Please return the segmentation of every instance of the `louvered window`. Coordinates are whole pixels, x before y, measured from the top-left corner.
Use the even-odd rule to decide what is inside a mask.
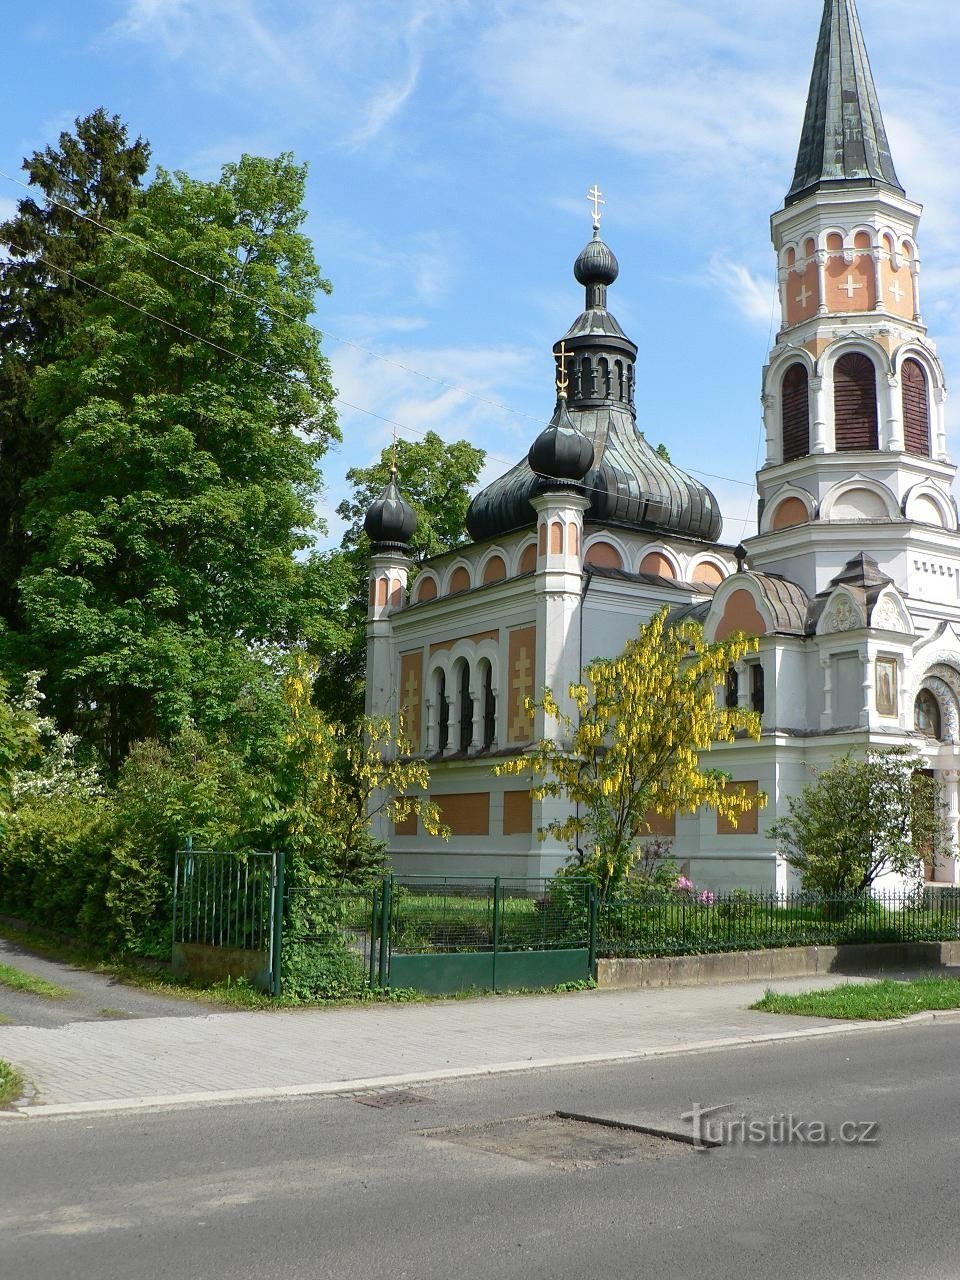
[[[923,456],[930,456],[929,402],[927,381],[923,368],[916,360],[909,359],[904,362],[901,375],[905,444],[907,452]]]
[[[851,353],[838,359],[834,372],[836,440],[836,451],[878,450],[878,426],[876,372],[872,361],[862,353]]]
[[[807,369],[801,364],[794,364],[787,371],[782,382],[782,419],[783,461],[787,462],[806,456],[809,452],[809,398]]]

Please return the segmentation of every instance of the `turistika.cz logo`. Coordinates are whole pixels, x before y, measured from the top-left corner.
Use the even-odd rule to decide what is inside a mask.
[[[681,1121],[692,1125],[693,1146],[702,1150],[728,1145],[771,1146],[874,1146],[879,1140],[879,1125],[876,1121],[848,1120],[835,1124],[819,1120],[811,1120],[788,1113],[763,1117],[723,1116],[719,1114],[730,1110],[732,1103],[704,1107],[695,1102],[691,1110],[681,1115]]]

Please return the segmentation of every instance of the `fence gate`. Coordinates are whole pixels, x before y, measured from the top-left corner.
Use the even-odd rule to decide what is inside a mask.
[[[276,852],[238,853],[187,848],[175,856],[173,906],[173,972],[209,981],[243,977],[258,988],[276,995],[280,994],[280,954],[284,869],[284,855]]]
[[[396,988],[406,987],[432,994],[446,994],[469,989],[510,990],[556,986],[566,982],[583,981],[594,976],[596,956],[597,901],[594,886],[587,881],[496,877],[492,879],[388,877],[378,890],[373,915],[379,926],[378,947],[370,953],[371,985]]]

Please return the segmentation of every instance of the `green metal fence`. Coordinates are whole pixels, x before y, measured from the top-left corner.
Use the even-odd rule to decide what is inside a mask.
[[[960,891],[880,893],[871,896],[756,893],[698,894],[668,891],[660,893],[604,901],[599,910],[599,954],[605,957],[662,956],[800,946],[960,940]]]
[[[437,994],[473,988],[496,990],[544,987],[585,980],[594,974],[596,955],[596,894],[591,882],[541,878],[389,877],[378,891],[382,940],[376,977],[380,985],[412,988]]]

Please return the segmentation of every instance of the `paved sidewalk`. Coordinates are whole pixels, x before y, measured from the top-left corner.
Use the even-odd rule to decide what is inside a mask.
[[[131,1022],[79,1022],[55,1028],[0,1026],[0,1057],[17,1065],[32,1087],[20,1115],[314,1093],[458,1076],[630,1058],[863,1029],[866,1024],[762,1014],[748,1008],[772,984],[761,982],[683,989],[584,992],[553,996],[507,997],[407,1005],[375,1005],[335,1009],[223,1013],[183,1018],[141,1018]],[[822,977],[776,981],[777,991],[798,992],[851,980]]]

